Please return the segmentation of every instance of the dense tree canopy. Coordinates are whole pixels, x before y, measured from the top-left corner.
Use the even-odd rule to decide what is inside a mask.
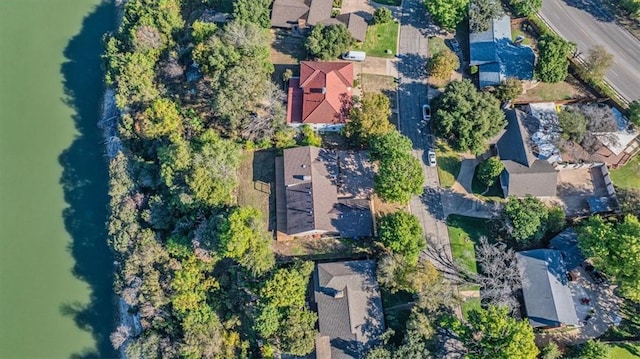
[[[409,138],[403,135],[398,131],[390,131],[390,132],[372,137],[370,141],[370,154],[372,159],[380,161],[386,158],[399,156],[401,154],[411,152],[413,146]]]
[[[514,77],[510,77],[503,81],[497,86],[496,91],[496,97],[502,101],[511,101],[517,98],[521,94],[523,90],[522,83],[519,79]]]
[[[385,256],[378,262],[377,275],[378,283],[392,293],[400,291],[406,291],[412,293],[418,293],[426,289],[439,278],[439,274],[435,267],[428,261],[420,261],[417,263],[410,263],[403,255],[396,253],[392,253]]]
[[[410,153],[403,153],[396,156],[382,159],[379,163],[378,173],[374,176],[374,189],[377,195],[385,201],[394,202],[403,204],[408,203],[412,195],[417,195],[423,192],[424,177],[421,162]]]
[[[550,227],[557,228],[558,226],[554,223],[549,223],[549,216],[550,208],[538,199],[529,195],[523,198],[518,198],[510,196],[504,209],[504,213],[506,224],[508,234],[520,243],[526,244],[541,240]],[[554,220],[559,220],[556,216]]]
[[[613,55],[608,52],[603,45],[596,45],[595,47],[591,48],[584,62],[584,68],[582,72],[583,77],[589,80],[595,81],[602,80],[606,72],[613,63],[614,59]]]
[[[374,24],[379,24],[386,23],[392,21],[392,15],[391,10],[385,7],[380,7],[376,9],[375,10],[373,14],[373,19],[372,19]]]
[[[472,359],[483,359],[487,358],[508,359],[514,358],[525,359],[535,359],[539,352],[535,344],[533,329],[526,320],[518,320],[510,317],[506,309],[490,305],[488,309],[480,309],[471,311],[467,322],[454,324],[452,329],[460,338],[467,352],[466,357]]]
[[[409,265],[416,265],[421,250],[425,248],[426,242],[418,219],[413,214],[403,211],[400,211],[385,215],[380,218],[378,227],[379,241],[387,248],[393,252],[403,255]]]
[[[581,143],[583,140],[587,131],[587,119],[576,107],[567,107],[558,113],[559,123],[562,133],[563,138],[568,139],[577,143]]]
[[[300,356],[308,354],[313,350],[315,341],[317,315],[306,308],[305,294],[313,268],[313,262],[297,262],[290,268],[283,268],[276,271],[271,278],[266,281],[260,291],[260,297],[256,319],[256,329],[261,335],[272,343],[279,343],[279,346],[284,352]]]
[[[486,147],[486,140],[498,134],[506,125],[505,116],[497,99],[487,93],[479,92],[469,80],[453,81],[447,85],[443,94],[434,101],[433,121],[437,134],[447,140],[454,150],[480,152]]]
[[[569,64],[568,57],[575,49],[575,45],[564,40],[558,36],[553,34],[543,34],[538,40],[537,46],[539,51],[539,56],[535,70],[537,78],[544,82],[553,83],[562,81],[567,77]]]
[[[590,217],[578,232],[579,245],[586,256],[592,259],[594,266],[613,278],[620,284],[620,288],[624,296],[636,302],[640,302],[640,223],[637,217],[628,215],[618,221],[604,219],[599,216]]]
[[[326,25],[318,24],[313,29],[309,35],[305,43],[305,47],[311,56],[317,58],[324,60],[335,59],[341,54],[347,52],[354,42],[354,40],[346,27],[342,24]]]
[[[464,18],[467,15],[469,0],[425,0],[425,5],[431,17],[435,22],[437,24],[448,30],[453,30]]]
[[[580,349],[578,354],[577,359],[609,359],[611,355],[609,346],[605,343],[601,342],[597,340],[590,339],[584,343]]]
[[[243,23],[253,23],[265,29],[271,28],[270,13],[270,8],[273,0],[237,0],[233,2],[233,9],[234,7],[233,15],[236,22]]]
[[[345,127],[345,135],[349,138],[360,144],[368,144],[372,138],[380,135],[384,135],[396,129],[389,120],[391,113],[390,101],[388,97],[379,93],[365,93],[361,101],[360,105],[351,109],[348,122]]]
[[[509,3],[513,8],[518,16],[527,16],[532,15],[538,12],[542,5],[542,0],[509,0]]]
[[[502,8],[501,0],[470,0],[469,7],[469,27],[471,32],[481,32],[489,30],[492,24],[492,20],[504,15]]]
[[[272,268],[275,262],[274,256],[270,249],[271,237],[264,227],[260,213],[257,209],[249,207],[242,207],[233,210],[223,222],[219,231],[219,248],[222,256],[237,260],[241,265],[255,274],[261,274]]]
[[[442,80],[447,80],[451,77],[451,73],[459,68],[460,64],[458,56],[454,53],[448,49],[445,49],[432,56],[427,65],[427,68],[429,75]]]
[[[478,180],[487,186],[492,186],[496,181],[503,170],[504,166],[498,157],[491,157],[486,160],[482,162],[478,165],[477,172],[477,176]]]

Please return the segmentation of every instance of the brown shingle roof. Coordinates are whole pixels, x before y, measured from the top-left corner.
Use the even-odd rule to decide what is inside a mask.
[[[333,4],[333,0],[310,0],[309,11],[307,18],[307,23],[310,25],[315,25],[321,21],[327,19],[331,17],[331,12]]]
[[[367,24],[364,18],[354,13],[348,13],[346,14],[337,15],[336,19],[344,24],[347,28],[351,34],[353,38],[364,43],[367,29]]]
[[[290,28],[298,23],[298,19],[302,18],[306,18],[309,11],[309,7],[304,0],[274,0],[271,16],[271,25],[274,27]]]
[[[290,236],[302,235],[307,232],[328,233],[338,233],[351,237],[371,236],[372,226],[371,214],[367,200],[358,200],[344,201],[338,200],[337,186],[334,178],[337,172],[337,160],[332,152],[328,150],[310,146],[285,149],[283,159],[276,161],[276,206],[278,215],[286,218],[277,218],[278,230]]]
[[[290,81],[289,96],[288,113],[287,122],[316,124],[325,123],[344,123],[346,119],[350,105],[353,79],[353,64],[348,62],[319,62],[303,61],[300,65],[300,76],[299,80]],[[302,100],[300,105],[298,99],[299,94],[296,87],[300,88]],[[301,114],[299,118],[297,114],[298,110]]]

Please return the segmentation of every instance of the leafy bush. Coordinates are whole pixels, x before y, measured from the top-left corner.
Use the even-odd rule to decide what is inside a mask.
[[[373,19],[372,20],[373,24],[379,24],[386,23],[392,21],[392,15],[391,10],[385,7],[380,7],[375,10],[373,15]]]

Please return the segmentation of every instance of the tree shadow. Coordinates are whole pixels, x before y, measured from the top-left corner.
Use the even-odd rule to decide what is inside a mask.
[[[584,11],[588,13],[592,16],[597,20],[601,22],[611,22],[615,21],[615,17],[597,0],[563,0],[567,5]]]
[[[59,162],[63,167],[61,181],[67,206],[63,211],[66,229],[73,239],[68,248],[75,261],[73,274],[88,285],[91,291],[89,304],[67,303],[60,307],[62,315],[72,316],[78,327],[91,332],[96,343],[96,348],[73,354],[71,358],[101,358],[117,356],[109,342],[109,334],[114,329],[116,316],[113,289],[113,259],[107,243],[107,232],[105,226],[108,213],[108,168],[102,144],[103,140],[97,125],[101,115],[101,103],[104,90],[101,56],[103,52],[102,36],[115,27],[116,9],[112,1],[104,0],[83,20],[81,31],[69,41],[64,51],[65,60],[60,70],[64,78],[65,103],[75,111],[73,118],[77,134],[72,144],[59,155]]]

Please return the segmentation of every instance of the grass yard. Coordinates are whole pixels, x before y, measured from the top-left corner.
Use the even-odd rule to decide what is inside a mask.
[[[484,236],[490,239],[492,234],[491,227],[491,223],[485,219],[469,217],[457,215],[451,215],[447,217],[447,226],[450,239],[452,255],[454,260],[462,265],[472,272],[477,273],[477,266],[475,256],[475,244],[478,243],[480,238]],[[478,290],[477,285],[465,288],[461,288],[461,290]]]
[[[640,345],[631,343],[612,343],[608,345],[611,347],[610,358],[621,359],[640,359]]]
[[[577,79],[569,75],[565,81],[557,83],[539,83],[536,87],[527,90],[525,94],[518,97],[517,100],[525,102],[532,101],[546,101],[565,100],[575,98],[595,98],[589,91],[581,85]]]
[[[275,227],[275,192],[273,196],[269,194],[274,192],[275,170],[275,162],[276,150],[262,150],[260,151],[244,151],[242,158],[242,162],[238,174],[239,183],[238,190],[238,205],[243,206],[251,206],[260,210],[263,216],[267,228],[271,230]]]
[[[468,319],[468,314],[473,310],[481,309],[481,299],[479,298],[465,298],[467,299],[463,302],[461,307],[463,316],[466,319]]]
[[[441,187],[448,188],[453,185],[460,171],[461,165],[461,160],[459,154],[452,149],[443,141],[438,141],[436,148],[436,153],[438,173]]]
[[[512,24],[511,28],[512,36],[512,41],[515,41],[518,36],[523,36],[524,38],[522,44],[531,46],[534,42],[533,38],[527,33],[523,31],[522,32],[521,26],[523,25],[516,25]]]
[[[372,244],[370,240],[366,239],[355,240],[343,238],[310,238],[298,238],[288,241],[273,241],[271,246],[273,251],[279,256],[284,257],[300,257],[306,260],[323,260],[332,259],[334,260],[365,257],[370,255]]]
[[[624,166],[618,169],[612,170],[610,172],[612,181],[616,186],[624,188],[633,189],[640,189],[640,156],[637,156],[634,158]]]
[[[361,44],[361,50],[366,52],[370,56],[391,58],[396,54],[397,48],[397,40],[399,28],[399,24],[396,22],[388,22],[390,23],[371,25],[368,26],[364,44]],[[386,50],[391,50],[391,54],[387,53]]]

